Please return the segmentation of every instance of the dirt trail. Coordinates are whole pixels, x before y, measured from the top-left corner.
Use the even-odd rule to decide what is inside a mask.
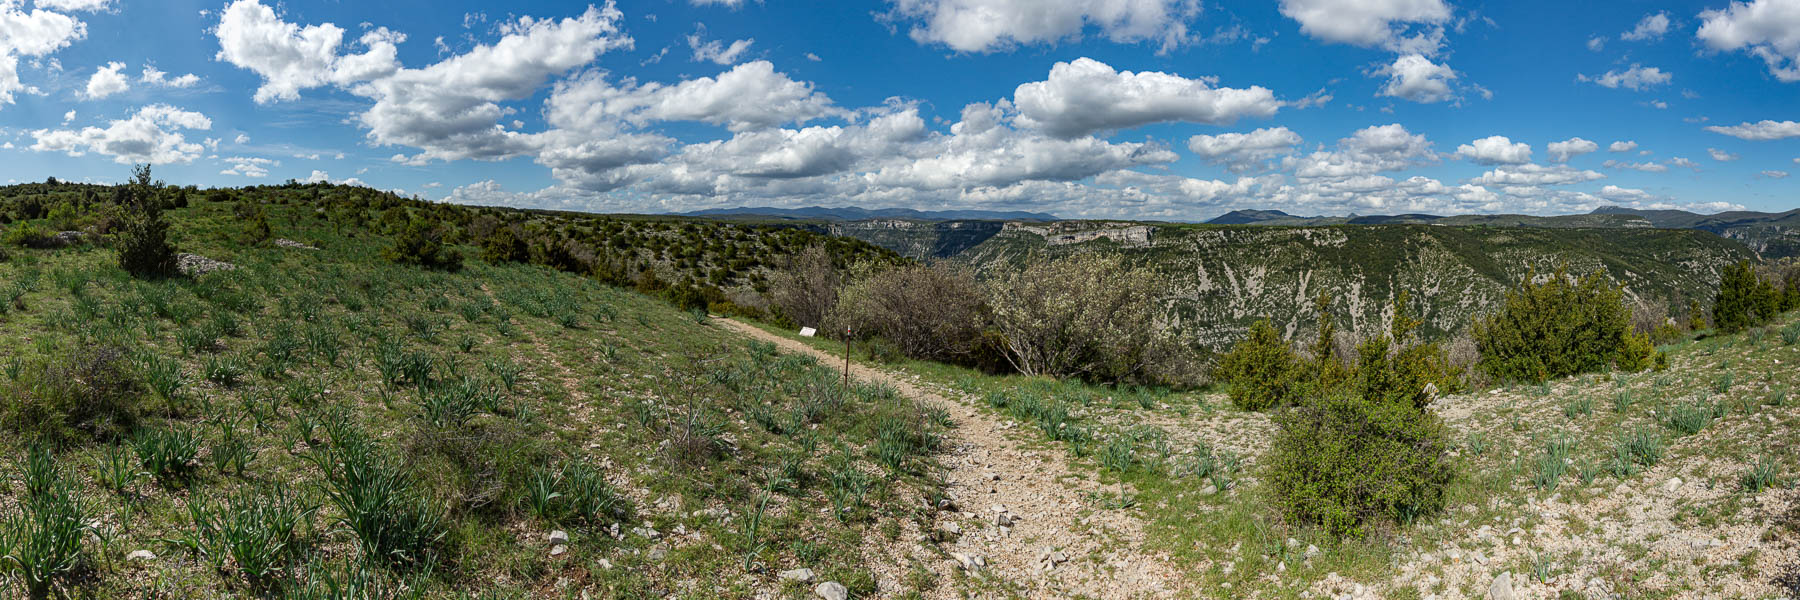
[[[907,396],[945,408],[955,421],[942,462],[947,468],[948,492],[958,512],[940,514],[940,521],[956,523],[962,534],[938,546],[952,558],[936,560],[928,566],[944,581],[957,569],[956,554],[986,562],[977,579],[998,577],[1000,586],[1033,598],[1164,598],[1182,594],[1183,583],[1165,557],[1143,552],[1144,525],[1133,513],[1101,507],[1100,486],[1090,477],[1072,470],[1061,450],[1030,449],[1009,436],[1030,436],[1017,424],[991,416],[964,402],[948,399],[886,372],[852,363],[851,374],[862,381],[886,383]],[[814,355],[826,364],[842,364],[843,359],[740,322],[720,318],[716,322],[749,337],[773,343],[786,352]],[[931,592],[939,597],[957,597],[956,586],[940,586]],[[975,591],[976,597],[1005,595],[997,590]],[[1000,527],[1002,509],[1011,526]]]

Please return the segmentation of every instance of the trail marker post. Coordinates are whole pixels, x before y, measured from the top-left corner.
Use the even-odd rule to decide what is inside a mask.
[[[845,334],[845,357],[843,381],[841,391],[841,397],[847,399],[848,395],[847,388],[850,371],[851,329],[846,325]]]

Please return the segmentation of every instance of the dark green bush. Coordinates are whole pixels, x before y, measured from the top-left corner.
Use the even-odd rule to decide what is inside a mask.
[[[43,245],[49,234],[29,222],[20,221],[7,231],[3,241],[7,245],[21,247],[38,247]]]
[[[1418,407],[1411,401],[1362,396],[1346,389],[1283,412],[1277,418],[1279,430],[1268,460],[1270,480],[1279,509],[1291,520],[1320,527],[1334,536],[1361,536],[1369,520],[1388,519],[1409,524],[1415,517],[1440,510],[1445,504],[1445,489],[1454,475],[1446,454],[1446,429],[1435,415]]]
[[[391,261],[397,263],[451,271],[460,269],[462,265],[462,255],[443,241],[443,233],[437,225],[424,219],[415,217],[408,221],[404,228],[394,238],[393,245],[384,252],[384,256]]]
[[[1476,319],[1472,331],[1481,355],[1477,367],[1496,380],[1537,382],[1582,373],[1605,370],[1617,360],[1629,330],[1630,314],[1622,302],[1622,290],[1598,272],[1571,281],[1562,268],[1542,283],[1532,283],[1532,276],[1508,293],[1499,311]]]
[[[491,263],[498,264],[508,262],[526,262],[532,257],[526,243],[518,237],[510,226],[498,226],[482,240],[482,253],[483,259]]]
[[[1771,282],[1759,276],[1748,260],[1725,267],[1713,308],[1714,325],[1722,332],[1735,333],[1773,321],[1781,311],[1782,297]]]
[[[1658,352],[1652,342],[1649,334],[1640,333],[1638,334],[1626,334],[1618,355],[1617,366],[1620,371],[1635,373],[1650,369],[1655,365]]]
[[[1229,383],[1228,395],[1236,406],[1243,410],[1257,411],[1295,404],[1299,401],[1303,368],[1301,359],[1266,319],[1253,324],[1248,336],[1223,357],[1215,374],[1215,379]]]
[[[122,221],[116,240],[119,263],[124,270],[138,277],[167,276],[176,271],[176,250],[167,240],[168,225],[162,216],[162,203],[155,198],[151,188],[149,165],[144,165],[134,170],[134,182],[115,188],[115,203],[123,209]]]

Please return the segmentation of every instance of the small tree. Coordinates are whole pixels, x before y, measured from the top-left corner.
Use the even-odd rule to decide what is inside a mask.
[[[524,262],[530,260],[530,251],[526,243],[517,236],[511,226],[501,225],[493,228],[491,232],[484,237],[482,243],[482,253],[484,260],[496,264],[508,262]]]
[[[907,356],[926,360],[953,360],[966,357],[974,351],[988,320],[982,292],[971,270],[945,263],[899,267],[873,274],[845,287],[827,320],[835,331],[849,326],[859,335],[876,335],[891,341]]]
[[[1722,332],[1734,333],[1775,320],[1780,311],[1781,299],[1773,284],[1759,276],[1747,260],[1726,267],[1722,274],[1713,310],[1714,325]]]
[[[1229,383],[1228,395],[1235,405],[1242,410],[1257,411],[1295,404],[1300,400],[1302,361],[1274,328],[1268,320],[1259,320],[1252,327],[1247,337],[1234,346],[1221,360],[1215,378]]]
[[[150,166],[146,164],[134,168],[132,182],[115,188],[114,202],[122,209],[121,225],[117,238],[117,247],[120,266],[126,271],[137,277],[153,277],[171,275],[176,269],[176,251],[167,239],[167,225],[162,216],[162,204],[153,194]]]
[[[771,274],[769,285],[770,302],[782,316],[801,326],[820,327],[836,302],[845,277],[825,247],[816,245],[805,248],[799,253],[788,258],[784,266]]]
[[[1154,349],[1171,347],[1174,343],[1167,331],[1156,324],[1156,292],[1163,287],[1158,277],[1147,269],[1129,267],[1121,256],[1108,254],[1085,254],[1056,259],[1033,258],[1024,268],[990,281],[988,295],[996,330],[1001,334],[1009,363],[1027,375],[1071,376],[1104,381],[1117,381],[1137,377],[1154,368],[1148,359]]]
[[[1623,291],[1598,272],[1573,280],[1560,268],[1543,283],[1533,283],[1531,276],[1508,292],[1500,309],[1494,313],[1477,318],[1471,332],[1481,353],[1478,367],[1498,381],[1520,380],[1535,382],[1582,373],[1604,370],[1614,363],[1630,325],[1630,316],[1622,301]]]
[[[384,252],[386,257],[393,262],[445,270],[458,270],[463,262],[461,254],[444,244],[440,230],[436,225],[422,218],[413,217],[394,239],[394,245]]]

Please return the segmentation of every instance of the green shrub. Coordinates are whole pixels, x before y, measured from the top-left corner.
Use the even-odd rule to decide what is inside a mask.
[[[1363,397],[1345,389],[1278,415],[1279,429],[1268,459],[1270,479],[1277,504],[1285,516],[1296,522],[1320,526],[1334,536],[1361,536],[1368,521],[1382,518],[1404,523],[1442,508],[1453,473],[1447,454],[1446,429],[1433,413],[1422,410],[1411,401],[1384,397]]]
[[[1734,333],[1770,322],[1779,315],[1782,298],[1772,283],[1758,275],[1754,267],[1746,260],[1726,267],[1722,274],[1713,310],[1714,325],[1720,330],[1727,333]]]
[[[30,439],[54,443],[73,442],[81,438],[104,440],[117,438],[135,427],[139,417],[143,388],[130,360],[122,350],[108,347],[81,349],[74,354],[34,366],[18,363],[18,376],[11,381],[10,389],[0,394],[0,424]]]
[[[48,233],[29,222],[21,221],[6,231],[3,241],[5,245],[20,247],[41,247],[49,237]]]
[[[1620,371],[1635,373],[1654,368],[1657,351],[1648,334],[1636,334],[1626,333],[1618,352],[1617,367]]]
[[[1499,311],[1476,319],[1472,331],[1481,355],[1478,367],[1496,380],[1539,382],[1581,373],[1602,371],[1619,359],[1629,331],[1630,313],[1623,304],[1621,289],[1597,272],[1571,282],[1564,269],[1559,269],[1542,283],[1533,283],[1530,276],[1508,293]]]
[[[115,202],[124,212],[116,241],[119,263],[124,270],[138,277],[153,277],[174,274],[176,267],[176,251],[167,238],[168,223],[162,217],[162,203],[155,197],[151,185],[149,164],[134,169],[134,182],[116,188]]]
[[[1234,404],[1242,410],[1258,411],[1296,404],[1300,400],[1302,365],[1300,358],[1267,320],[1261,320],[1253,325],[1247,338],[1241,341],[1221,359],[1213,378],[1229,383],[1228,395]]]
[[[1023,374],[1082,378],[1106,382],[1153,379],[1158,372],[1176,371],[1184,356],[1170,331],[1157,324],[1157,291],[1164,286],[1160,278],[1148,268],[1130,266],[1122,255],[1110,254],[1084,254],[1055,259],[1033,259],[1023,269],[989,280],[989,303],[1008,361]]]
[[[452,271],[460,269],[462,265],[462,255],[443,241],[443,233],[437,225],[424,219],[415,217],[409,220],[404,229],[395,236],[392,246],[384,252],[384,256],[392,262],[429,268]]]
[[[827,317],[828,328],[834,331],[850,330],[853,337],[863,339],[877,336],[893,343],[906,356],[927,360],[952,361],[967,358],[976,351],[987,322],[985,299],[972,271],[945,263],[905,266],[875,273],[847,285],[840,291],[838,301]]]

